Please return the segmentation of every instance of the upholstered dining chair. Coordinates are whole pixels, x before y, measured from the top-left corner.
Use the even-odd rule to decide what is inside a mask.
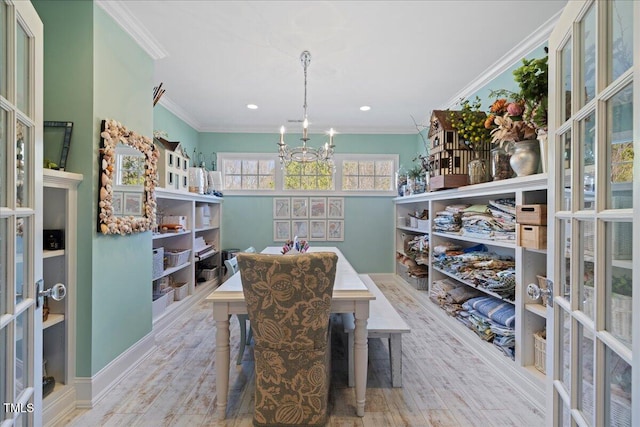
[[[337,255],[333,253],[315,252],[295,255],[238,254],[238,262],[248,314],[253,329],[255,366],[255,406],[253,423],[257,426],[324,426],[327,419],[328,394],[330,378],[330,331],[329,324],[332,296],[336,271]]]
[[[242,361],[246,345],[250,344],[252,333],[251,327],[247,332],[247,325],[248,315],[244,314],[238,314],[237,317],[239,323],[240,333],[240,339],[239,350],[236,362],[237,365],[240,365]],[[237,258],[233,257],[224,262],[229,278],[238,271],[238,265]],[[256,249],[252,246],[242,251],[246,253],[256,253]]]

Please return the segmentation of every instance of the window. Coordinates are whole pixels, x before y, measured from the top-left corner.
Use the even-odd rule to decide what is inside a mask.
[[[344,160],[342,163],[342,190],[347,191],[388,191],[393,190],[394,165],[394,161],[388,158],[381,160]]]
[[[254,154],[243,154],[232,157],[223,157],[221,162],[224,178],[224,189],[229,190],[275,190],[276,164],[275,159],[271,155],[267,157]]]
[[[324,164],[320,164],[315,162],[309,163],[298,163],[292,162],[286,168],[286,172],[284,175],[284,190],[310,190],[314,191],[321,190],[329,191],[334,189],[333,171],[332,165]]]
[[[218,163],[223,174],[224,192],[231,195],[264,194],[268,192],[272,195],[315,192],[319,194],[325,193],[333,195],[349,195],[386,196],[395,195],[395,172],[398,167],[400,157],[396,154],[336,154],[334,158],[335,170],[334,174],[331,166],[313,163],[304,164],[292,163],[283,171],[276,153],[217,153]]]

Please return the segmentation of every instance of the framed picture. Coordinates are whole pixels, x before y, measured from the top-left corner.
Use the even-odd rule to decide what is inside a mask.
[[[327,218],[344,219],[344,198],[340,197],[327,197]]]
[[[326,218],[326,197],[312,197],[309,199],[310,211],[310,218]]]
[[[291,222],[288,220],[275,220],[273,223],[273,241],[286,241],[291,239]]]
[[[55,148],[60,147],[59,163],[54,169],[65,170],[69,151],[73,127],[73,122],[61,121],[43,121],[44,135],[45,142],[46,142],[52,139],[56,139],[61,137],[61,144],[56,143]],[[45,145],[45,158],[55,158],[53,153]]]
[[[122,215],[123,211],[123,192],[113,192],[112,199],[112,204],[113,214],[116,215]]]
[[[327,220],[310,220],[310,234],[309,241],[322,241],[326,240],[326,228]]]
[[[344,220],[327,220],[327,239],[325,240],[332,241],[344,241]]]
[[[292,223],[292,234],[295,238],[296,236],[300,239],[309,239],[309,220],[293,220]]]
[[[143,216],[143,192],[125,192],[124,194],[123,215],[132,216]]]
[[[273,219],[289,219],[291,215],[290,202],[290,198],[275,197],[273,200]]]
[[[308,218],[309,216],[308,202],[308,198],[304,197],[291,197],[291,219],[302,218]]]

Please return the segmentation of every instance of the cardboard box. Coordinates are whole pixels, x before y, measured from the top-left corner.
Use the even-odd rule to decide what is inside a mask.
[[[517,235],[518,246],[533,249],[546,249],[547,239],[547,226],[534,225],[520,224],[518,228],[518,237]]]
[[[520,224],[535,225],[547,225],[547,204],[531,204],[529,205],[518,205],[516,208],[516,222]]]

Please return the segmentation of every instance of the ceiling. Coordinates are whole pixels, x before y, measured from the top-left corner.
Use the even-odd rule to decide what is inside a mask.
[[[415,133],[417,124],[427,123],[431,110],[449,107],[479,75],[489,76],[502,70],[497,63],[513,64],[547,39],[542,39],[532,46],[522,45],[533,33],[546,35],[567,0],[465,1],[202,1],[97,0],[99,4],[155,59],[155,84],[162,82],[166,91],[160,103],[197,130],[203,132],[277,132],[282,124],[294,132],[300,132],[304,97],[304,75],[299,56],[303,50],[310,50],[312,57],[308,72],[308,113],[311,133],[322,133],[332,127],[339,133]],[[372,107],[367,113],[359,110],[363,104]],[[247,108],[249,103],[259,106],[254,111]]]

